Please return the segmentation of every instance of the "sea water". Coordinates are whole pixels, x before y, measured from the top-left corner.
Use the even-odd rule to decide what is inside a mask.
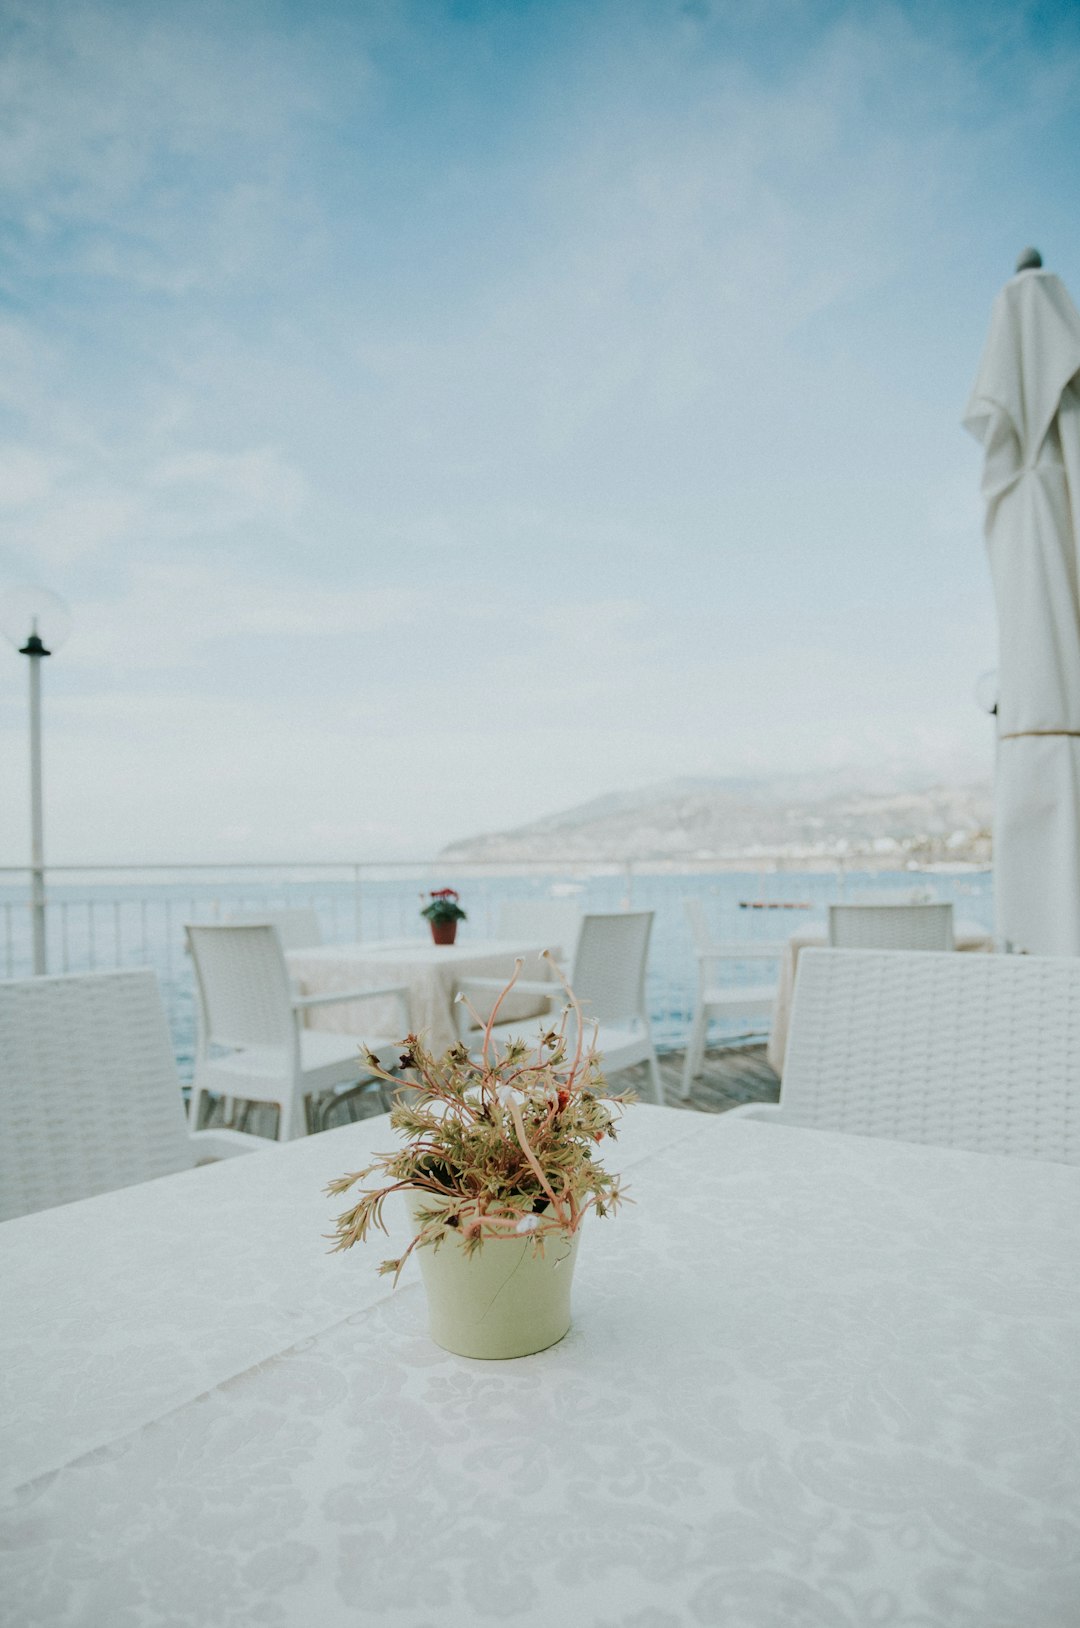
[[[696,963],[682,899],[700,899],[717,940],[753,943],[782,941],[794,932],[825,932],[828,903],[863,899],[924,897],[953,903],[957,928],[992,929],[992,877],[988,871],[947,874],[852,871],[715,871],[676,874],[614,864],[591,867],[582,862],[561,873],[548,866],[543,874],[455,872],[431,866],[401,874],[373,868],[366,876],[316,878],[284,870],[278,875],[197,872],[121,880],[114,872],[100,879],[50,881],[47,909],[48,970],[56,974],[148,965],[158,974],[182,1079],[190,1080],[195,1038],[195,1011],[192,969],[184,948],[184,923],[219,920],[231,913],[305,906],[317,910],[324,943],[428,937],[419,896],[435,886],[456,888],[468,917],[459,930],[459,942],[494,936],[500,904],[512,900],[563,898],[588,912],[646,908],[655,912],[646,983],[655,1041],[661,1052],[684,1046],[697,987]],[[0,968],[7,977],[27,976],[33,968],[27,882],[21,880],[0,888]],[[761,961],[735,962],[725,970],[733,982],[761,981]]]

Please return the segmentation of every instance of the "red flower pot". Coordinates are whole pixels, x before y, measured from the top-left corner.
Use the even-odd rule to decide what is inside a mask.
[[[458,923],[456,919],[442,922],[433,921],[429,923],[433,940],[436,945],[451,945],[455,942]]]

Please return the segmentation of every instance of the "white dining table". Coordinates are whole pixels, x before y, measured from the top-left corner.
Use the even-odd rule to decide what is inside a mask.
[[[385,1117],[0,1225],[5,1317],[0,1332],[0,1600],[17,1628],[314,1628],[473,1628],[477,1623],[600,1628],[1076,1628],[1080,1598],[1080,1312],[1080,1169],[636,1106],[609,1156],[633,1199],[616,1218],[587,1221],[574,1288],[574,1325],[563,1343],[520,1361],[487,1363],[451,1356],[431,1343],[414,1262],[396,1290],[374,1268],[404,1240],[404,1206],[391,1204],[390,1237],[332,1256],[324,1237],[341,1202],[322,1195],[324,1183],[392,1142]]]
[[[429,1049],[439,1056],[458,1039],[453,1008],[456,987],[463,978],[474,977],[511,978],[517,956],[524,960],[522,978],[552,980],[551,969],[540,953],[547,947],[557,959],[561,948],[538,941],[466,938],[452,945],[436,945],[430,940],[414,938],[320,946],[288,952],[289,973],[303,995],[325,995],[394,983],[406,986],[410,1031],[421,1035]],[[361,1036],[367,1033],[393,1034],[400,1020],[395,1002],[377,998],[361,1002],[342,1002],[314,1009],[306,1016],[309,1026]],[[506,1017],[525,1017],[545,1009],[544,1002],[518,997],[504,1007]]]
[[[778,1076],[782,1076],[799,955],[803,949],[828,945],[828,935],[818,928],[794,933],[787,939],[780,957],[778,983],[771,1016],[766,1052],[767,1061]],[[954,932],[954,946],[957,951],[988,953],[994,948],[993,934],[977,924],[958,922]]]

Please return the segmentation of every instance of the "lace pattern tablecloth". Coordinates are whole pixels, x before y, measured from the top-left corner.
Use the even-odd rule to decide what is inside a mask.
[[[345,1205],[323,1195],[328,1180],[369,1163],[373,1153],[395,1146],[387,1115],[381,1115],[341,1129],[198,1169],[0,1224],[0,1490],[24,1482],[122,1436],[390,1294],[390,1284],[363,1266],[356,1250],[346,1260],[328,1253],[333,1216]],[[629,1168],[667,1142],[692,1134],[694,1120],[640,1106],[624,1121],[618,1145],[618,1168]],[[379,1259],[407,1239],[404,1211],[390,1206],[393,1237],[378,1240]]]
[[[1080,1170],[642,1108],[626,1142],[634,1204],[612,1222],[589,1222],[575,1284],[575,1324],[567,1340],[549,1351],[515,1363],[468,1362],[439,1351],[426,1339],[423,1291],[414,1281],[392,1294],[362,1288],[385,1243],[327,1264],[338,1276],[343,1318],[325,1322],[329,1281],[320,1280],[293,1343],[24,1487],[7,1504],[0,1591],[16,1624],[191,1625],[191,1628],[1075,1628],[1080,1597]],[[287,1147],[261,1164],[295,1206],[289,1211],[225,1210],[255,1273],[252,1313],[312,1224],[311,1177],[339,1167],[363,1127]],[[55,1379],[77,1373],[78,1328],[26,1270],[10,1307],[21,1326],[38,1299],[32,1341],[5,1353],[37,1389],[55,1396]],[[152,1392],[164,1351],[153,1293],[144,1319],[131,1320],[134,1295],[110,1319],[91,1314],[82,1349],[112,1343],[117,1389]],[[169,1325],[177,1353],[197,1344],[225,1315],[210,1292],[202,1306],[184,1297]],[[86,1263],[83,1306],[109,1291],[117,1270]],[[117,1245],[130,1264],[142,1254],[138,1234]],[[305,1314],[304,1295],[293,1278],[288,1301]],[[208,1213],[225,1204],[225,1191],[206,1199]]]
[[[548,979],[549,965],[540,959],[540,952],[548,946],[557,957],[559,946],[501,940],[466,940],[450,947],[417,940],[332,945],[290,952],[288,961],[290,972],[304,994],[317,995],[390,984],[405,984],[408,988],[409,1028],[422,1036],[429,1049],[439,1055],[458,1039],[453,1004],[457,983],[468,977],[511,978],[516,956],[524,958],[523,978]],[[400,1023],[398,1003],[376,999],[362,1002],[344,1002],[313,1010],[308,1017],[309,1026],[347,1034],[396,1034]],[[512,999],[502,1008],[505,1017],[523,1017],[546,1009],[542,1000]]]

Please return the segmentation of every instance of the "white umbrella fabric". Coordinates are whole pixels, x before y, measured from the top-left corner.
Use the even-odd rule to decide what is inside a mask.
[[[982,487],[987,506],[985,530],[999,622],[999,685],[994,836],[996,934],[1002,946],[1037,954],[1080,955],[1080,317],[1059,277],[1040,269],[1024,269],[1006,284],[994,304],[989,337],[963,423],[986,449]]]

